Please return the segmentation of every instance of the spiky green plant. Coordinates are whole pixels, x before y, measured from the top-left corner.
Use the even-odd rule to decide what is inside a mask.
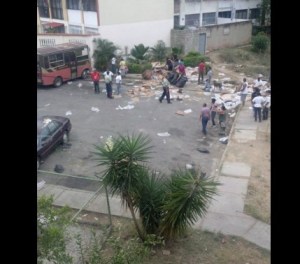
[[[93,54],[94,62],[94,67],[101,71],[105,71],[108,68],[110,60],[114,55],[114,54],[118,49],[118,47],[112,42],[106,39],[94,39],[93,41],[96,45],[96,47]]]
[[[144,240],[144,231],[140,228],[135,215],[135,199],[136,195],[139,191],[141,178],[145,175],[145,169],[144,164],[150,157],[151,149],[154,147],[150,145],[151,141],[149,137],[141,134],[136,135],[132,134],[131,136],[127,135],[127,136],[120,135],[116,138],[112,139],[113,144],[106,144],[99,146],[95,146],[96,150],[95,155],[97,155],[98,166],[105,166],[106,169],[103,172],[103,183],[110,188],[112,195],[120,195],[121,199],[123,205],[129,208],[135,225],[140,238]]]
[[[147,59],[147,53],[149,49],[149,47],[146,47],[142,44],[138,44],[140,45],[134,45],[134,48],[131,49],[130,53],[133,58],[134,56],[135,61],[138,62],[143,61]]]
[[[167,240],[182,235],[186,232],[187,228],[197,221],[198,217],[203,217],[207,211],[210,201],[217,192],[216,186],[220,184],[213,179],[204,177],[205,173],[201,172],[199,173],[194,170],[184,170],[180,169],[172,173],[171,178],[167,184],[167,190],[165,199],[162,207],[163,215],[160,225],[160,234]]]

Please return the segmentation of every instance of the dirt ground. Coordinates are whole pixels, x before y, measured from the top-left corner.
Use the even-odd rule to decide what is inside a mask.
[[[270,224],[270,184],[271,180],[270,167],[270,134],[265,132],[266,130],[257,132],[257,141],[250,142],[249,145],[242,144],[237,147],[237,149],[226,154],[234,160],[242,150],[249,153],[247,163],[252,165],[251,175],[248,186],[247,196],[245,202],[244,212],[266,223]],[[216,76],[220,73],[224,73],[235,81],[237,88],[245,76],[250,86],[254,80],[260,72],[265,73],[270,71],[270,61],[266,55],[264,55],[264,64],[257,65],[257,58],[260,55],[253,56],[254,54],[249,52],[249,47],[245,47],[241,48],[215,51],[208,54],[208,56],[211,60],[214,71],[214,76]],[[248,67],[242,64],[241,54],[248,57],[247,64],[252,65],[261,70],[254,75],[253,76],[252,71],[247,71]],[[232,55],[232,60],[239,63],[226,63],[223,58],[227,56],[223,53]],[[264,76],[263,79],[268,80],[269,76]],[[267,126],[270,126],[270,121],[268,121]],[[250,95],[247,100],[250,101]]]

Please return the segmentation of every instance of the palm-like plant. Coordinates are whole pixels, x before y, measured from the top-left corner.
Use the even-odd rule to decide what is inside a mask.
[[[151,48],[152,58],[153,59],[155,60],[162,61],[166,58],[167,50],[168,50],[165,44],[162,40],[159,40],[155,46]]]
[[[167,184],[167,190],[164,203],[162,207],[163,215],[160,225],[160,235],[161,235],[168,239],[184,234],[188,227],[197,221],[198,216],[202,217],[207,211],[209,202],[217,192],[216,187],[219,183],[210,178],[205,178],[205,173],[201,172],[199,173],[194,170],[180,170],[180,169],[172,173],[171,178]]]
[[[102,146],[95,146],[96,150],[95,154],[97,155],[98,165],[107,167],[103,173],[103,183],[111,189],[113,195],[120,195],[122,204],[129,208],[135,225],[140,238],[144,239],[144,232],[139,226],[135,214],[135,207],[137,195],[139,191],[141,179],[145,176],[145,167],[143,163],[149,159],[152,147],[150,144],[151,140],[148,136],[145,136],[140,133],[139,135],[125,136],[121,135]]]
[[[164,177],[160,176],[157,172],[153,171],[149,174],[149,169],[141,179],[141,183],[135,201],[135,203],[139,210],[142,223],[144,229],[147,234],[158,234],[161,218],[162,220],[162,212],[161,208],[163,205],[166,191],[166,187],[164,184]]]
[[[108,66],[110,60],[114,55],[114,54],[118,49],[118,47],[116,46],[111,42],[105,39],[94,39],[93,42],[96,43],[96,47],[93,54],[94,61],[94,67],[102,71],[106,70]]]
[[[134,45],[134,49],[133,47],[130,52],[131,56],[135,58],[135,60],[140,61],[146,60],[147,58],[147,53],[149,49],[149,47],[146,47],[142,44],[138,44],[140,45]]]

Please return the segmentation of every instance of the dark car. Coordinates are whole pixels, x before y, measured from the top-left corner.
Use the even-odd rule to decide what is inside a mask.
[[[72,127],[71,123],[69,118],[64,117],[60,116],[42,116],[37,118],[37,168],[39,168],[40,163],[55,149],[57,145],[69,142],[69,134]]]

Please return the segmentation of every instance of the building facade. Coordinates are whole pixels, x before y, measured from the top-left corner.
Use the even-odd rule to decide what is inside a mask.
[[[78,41],[88,44],[91,48],[91,54],[93,54],[93,39],[98,38],[106,39],[112,42],[119,47],[121,54],[128,54],[135,45],[141,44],[152,47],[160,40],[164,41],[167,46],[171,46],[171,33],[173,29],[200,29],[209,26],[214,26],[230,23],[238,23],[251,20],[255,23],[255,19],[259,17],[261,0],[168,0],[128,0],[124,1],[118,0],[37,0],[37,33],[38,31],[37,44],[38,47],[60,44],[65,42]]]
[[[174,28],[180,28],[184,27],[197,28],[210,25],[217,25],[221,24],[238,22],[247,20],[251,20],[254,24],[258,23],[258,19],[260,15],[261,0],[224,0],[220,1],[216,0],[174,0]]]

